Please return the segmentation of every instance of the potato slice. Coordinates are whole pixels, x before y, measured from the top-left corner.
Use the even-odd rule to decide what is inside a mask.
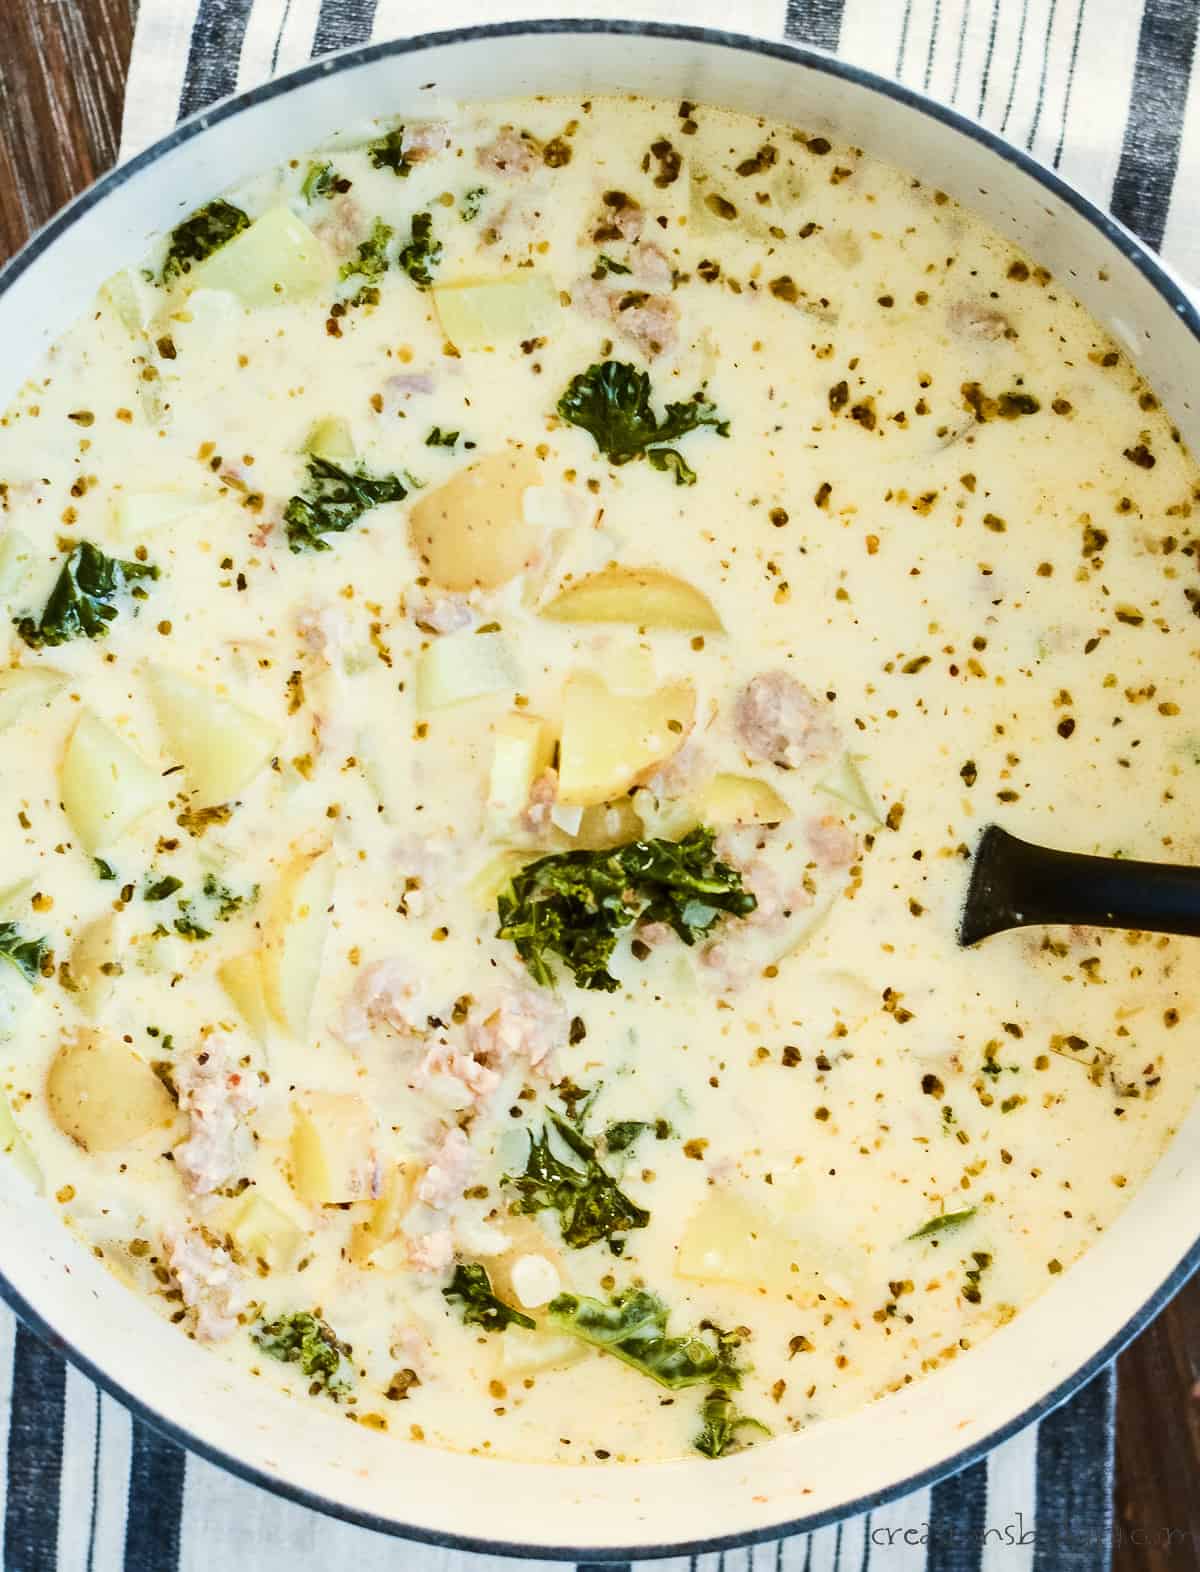
[[[690,682],[669,683],[649,694],[613,694],[598,675],[582,671],[571,676],[565,684],[559,767],[559,801],[571,805],[591,806],[620,796],[679,749],[694,723],[695,695]]]
[[[559,308],[558,293],[549,277],[528,268],[499,278],[440,284],[431,290],[444,334],[459,350],[487,349],[517,343],[546,332]]]
[[[263,926],[264,939],[261,957],[263,991],[270,1014],[295,1038],[301,1038],[306,1031],[319,978],[336,872],[336,860],[331,850],[325,849],[316,853],[298,856],[284,871]]]
[[[181,673],[159,668],[149,672],[151,696],[169,751],[184,765],[189,785],[194,789],[200,805],[209,806],[229,801],[258,774],[279,746],[281,732],[275,725]]]
[[[260,1046],[268,1046],[271,1029],[271,1019],[267,1001],[261,953],[256,950],[226,961],[218,968],[217,975],[219,981],[253,1036]]]
[[[719,773],[705,786],[697,804],[697,811],[702,822],[716,826],[777,823],[790,817],[792,810],[786,801],[769,783],[753,777]]]
[[[418,709],[425,711],[445,708],[496,693],[514,692],[520,684],[520,671],[510,644],[503,634],[464,632],[436,638],[418,656],[416,675],[416,700]]]
[[[182,490],[160,490],[140,493],[123,493],[113,503],[112,513],[114,532],[121,541],[128,543],[142,540],[160,529],[176,526],[186,521],[202,519],[206,514],[210,518],[221,510],[221,502],[211,494]]]
[[[292,1102],[291,1181],[296,1194],[310,1206],[362,1201],[370,1197],[373,1168],[374,1120],[364,1101],[355,1095],[313,1091],[301,1095]]]
[[[595,622],[632,624],[647,628],[723,632],[722,622],[708,597],[686,581],[657,568],[628,568],[613,564],[567,586],[540,608],[540,615],[559,622]]]
[[[61,801],[73,830],[86,852],[93,854],[116,842],[140,817],[166,799],[168,789],[157,770],[150,767],[129,744],[91,712],[83,712],[67,744],[60,771]]]
[[[50,1115],[61,1131],[89,1153],[108,1153],[128,1146],[157,1129],[165,1129],[176,1119],[176,1105],[154,1071],[123,1042],[89,1029],[63,1042],[49,1068],[45,1089]]]
[[[566,1368],[589,1356],[594,1351],[578,1338],[543,1330],[529,1330],[515,1325],[505,1329],[504,1335],[490,1340],[497,1357],[497,1373],[503,1377],[513,1377]]]
[[[843,754],[831,772],[817,784],[817,789],[833,797],[852,810],[875,824],[881,824],[882,818],[862,777],[860,766],[866,756],[847,753]]]
[[[349,423],[342,416],[327,416],[314,423],[303,445],[309,453],[339,464],[351,463],[357,455]]]
[[[278,1207],[254,1189],[249,1189],[221,1221],[220,1228],[229,1234],[242,1254],[253,1261],[263,1261],[270,1269],[286,1269],[295,1261],[305,1241],[305,1231]]]
[[[276,305],[309,298],[332,284],[332,269],[322,245],[304,223],[282,204],[267,212],[187,274],[187,284],[192,289],[226,290],[236,296],[247,307]]]
[[[519,816],[527,806],[533,782],[548,768],[553,755],[554,741],[545,719],[527,712],[513,711],[498,722],[495,728],[488,791],[488,809],[500,820],[511,820]]]
[[[5,731],[36,709],[50,703],[65,687],[68,679],[62,672],[39,666],[13,668],[0,672],[0,732]]]
[[[540,482],[539,464],[529,451],[497,452],[458,472],[448,482],[416,501],[410,512],[410,542],[430,579],[443,589],[464,592],[474,588],[495,588],[511,580],[531,565],[543,540],[543,532],[525,520],[524,492]]]
[[[70,977],[77,990],[75,997],[81,1011],[91,1022],[98,1020],[110,1001],[120,970],[121,936],[119,926],[119,914],[111,910],[98,917],[81,929],[71,948],[69,964]]]
[[[17,1168],[36,1189],[42,1189],[42,1175],[40,1167],[28,1147],[13,1117],[8,1099],[4,1091],[0,1089],[0,1156],[8,1156]]]
[[[369,1218],[353,1230],[349,1249],[351,1259],[360,1266],[369,1260],[377,1251],[394,1240],[400,1231],[402,1220],[413,1204],[413,1172],[402,1163],[393,1163],[383,1182],[382,1192],[375,1202]]]

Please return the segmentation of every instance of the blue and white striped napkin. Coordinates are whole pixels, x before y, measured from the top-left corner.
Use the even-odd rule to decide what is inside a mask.
[[[1200,200],[1175,185],[1180,166],[1200,167],[1200,94],[1190,94],[1199,8],[1195,0],[739,0],[592,0],[586,11],[727,26],[819,46],[940,97],[1026,147],[1112,211],[1190,277],[1200,278]],[[4,1572],[288,1572],[503,1572],[512,1562],[386,1538],[324,1517],[247,1485],[161,1438],[41,1344],[0,1306],[0,1542]],[[1107,1572],[1111,1550],[1115,1376],[1109,1369],[1067,1404],[953,1479],[831,1528],[748,1549],[645,1565],[667,1572],[1086,1572]],[[582,8],[544,0],[141,0],[123,123],[122,156],[129,156],[210,102],[341,46],[514,15],[551,16]]]

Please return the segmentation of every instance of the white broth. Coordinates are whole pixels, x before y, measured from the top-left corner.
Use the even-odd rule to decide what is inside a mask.
[[[1075,851],[1196,861],[1199,740],[1186,700],[1200,648],[1193,461],[1130,362],[1054,278],[940,193],[824,137],[687,103],[508,101],[346,139],[225,194],[99,292],[93,311],[55,345],[0,420],[0,595],[8,660],[0,675],[0,1142],[110,1268],[187,1334],[296,1395],[382,1431],[506,1457],[599,1463],[730,1452],[847,1412],[967,1352],[1069,1269],[1150,1171],[1190,1105],[1200,1076],[1185,941],[1133,933],[1028,929],[962,952],[954,939],[972,846],[986,822]]]

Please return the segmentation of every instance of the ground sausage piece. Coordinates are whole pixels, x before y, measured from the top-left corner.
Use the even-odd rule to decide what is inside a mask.
[[[477,151],[477,162],[480,167],[495,174],[511,177],[528,175],[536,167],[539,155],[535,142],[518,134],[511,126],[502,128],[492,142]]]
[[[404,127],[401,142],[402,156],[410,163],[420,162],[445,150],[449,145],[449,127],[443,122],[435,122]]]
[[[197,1229],[190,1228],[171,1228],[164,1233],[164,1244],[168,1267],[180,1290],[184,1303],[195,1315],[195,1336],[200,1341],[211,1342],[230,1337],[239,1327],[239,1317],[248,1308],[249,1298],[240,1273],[229,1254],[218,1246],[209,1244]]]
[[[739,695],[736,702],[734,722],[737,738],[751,759],[768,761],[785,768],[795,768],[830,754],[837,745],[837,733],[826,707],[806,688],[786,672],[774,671],[760,674],[751,680]]]
[[[212,1034],[193,1057],[177,1066],[176,1075],[180,1109],[190,1118],[190,1136],[174,1149],[174,1161],[186,1188],[195,1194],[208,1195],[234,1177],[239,1160],[239,1143],[244,1117],[254,1108],[254,1096],[249,1077],[231,1056],[227,1039],[218,1034]]]
[[[805,832],[806,840],[814,860],[821,869],[828,871],[844,869],[857,860],[859,853],[858,838],[842,819],[833,814],[809,821]]]

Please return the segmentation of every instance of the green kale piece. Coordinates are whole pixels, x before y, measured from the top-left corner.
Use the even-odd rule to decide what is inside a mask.
[[[443,432],[440,427],[434,426],[425,440],[425,446],[430,447],[442,447],[453,450],[457,444],[461,433],[459,431]]]
[[[225,200],[218,198],[199,208],[172,231],[159,282],[165,285],[191,270],[193,265],[204,260],[249,226],[251,221],[247,213]]]
[[[403,500],[409,492],[397,476],[373,476],[361,470],[349,471],[322,457],[310,455],[308,459],[309,480],[305,495],[292,496],[284,510],[284,519],[289,546],[292,552],[330,550],[325,535],[347,531],[368,511],[379,505]]]
[[[746,917],[757,907],[755,897],[743,888],[740,871],[718,860],[714,852],[715,832],[701,825],[676,842],[664,839],[631,842],[615,848],[554,853],[525,866],[498,895],[499,937],[511,940],[532,976],[543,986],[554,985],[549,955],[561,956],[580,987],[614,992],[620,985],[607,969],[621,930],[639,922],[666,922],[687,946],[707,935],[724,915]]]
[[[720,416],[715,406],[698,392],[686,403],[668,403],[661,421],[652,411],[650,376],[628,363],[606,360],[575,376],[557,404],[559,417],[591,433],[599,451],[616,466],[647,455],[655,468],[674,473],[677,484],[694,484],[696,475],[677,452],[665,446],[697,428],[711,426],[723,437],[729,436],[729,421]]]
[[[309,163],[308,169],[301,187],[301,194],[305,201],[310,204],[315,200],[332,196],[337,189],[338,176],[330,163],[319,163],[314,161]]]
[[[24,938],[18,925],[11,922],[0,923],[0,957],[14,966],[31,985],[41,974],[43,965],[50,953],[50,945],[45,938],[34,940]]]
[[[599,252],[591,277],[598,280],[609,274],[614,275],[627,275],[631,273],[630,267],[617,261],[606,254]]]
[[[910,1240],[917,1240],[955,1229],[963,1224],[976,1214],[977,1208],[975,1206],[946,1212],[932,1218],[907,1237]]]
[[[576,1128],[550,1110],[541,1136],[530,1135],[525,1171],[519,1175],[506,1175],[503,1182],[516,1190],[520,1198],[513,1206],[513,1212],[529,1214],[552,1208],[559,1216],[564,1243],[575,1250],[603,1240],[613,1241],[613,1235],[647,1226],[651,1214],[630,1200],[597,1160],[596,1149]],[[570,1161],[557,1154],[550,1144],[552,1130],[577,1161]]]
[[[413,214],[410,242],[400,250],[397,262],[419,288],[429,288],[433,281],[432,272],[440,263],[444,249],[433,235],[432,216],[429,211]]]
[[[611,1122],[604,1131],[604,1143],[607,1150],[613,1154],[625,1151],[632,1147],[643,1133],[653,1131],[657,1140],[667,1140],[674,1133],[670,1123],[662,1118],[653,1121],[635,1120],[627,1120]]]
[[[733,1354],[746,1333],[724,1334],[705,1324],[696,1332],[668,1337],[669,1309],[657,1295],[645,1289],[633,1289],[611,1296],[608,1303],[590,1296],[562,1293],[547,1305],[547,1318],[556,1329],[580,1339],[641,1371],[666,1388],[677,1390],[699,1385],[714,1385],[730,1390],[740,1388],[743,1371],[737,1364]]]
[[[397,177],[406,177],[411,173],[412,165],[406,158],[403,151],[404,126],[399,126],[367,146],[368,156],[373,166],[378,169],[389,168]]]
[[[151,903],[158,902],[167,898],[183,887],[183,881],[176,876],[168,875],[156,881],[147,883],[143,893],[144,900]]]
[[[173,924],[175,931],[190,942],[202,941],[211,937],[211,930],[203,928],[191,914],[192,904],[190,900],[180,899],[177,904],[180,915],[175,919]]]
[[[145,597],[138,580],[159,578],[159,570],[155,565],[111,558],[90,542],[84,541],[70,551],[39,620],[28,616],[14,620],[18,634],[31,647],[57,646],[79,637],[95,638],[107,635],[109,623],[118,615],[117,597],[127,591],[134,596]]]
[[[464,195],[460,204],[459,211],[462,221],[469,223],[477,217],[483,200],[487,193],[487,187],[480,186],[469,189]]]
[[[111,881],[117,878],[116,872],[108,862],[101,858],[93,858],[94,864],[98,878],[103,881]]]
[[[344,263],[339,270],[339,277],[343,280],[359,276],[366,281],[349,304],[361,304],[367,289],[372,286],[387,272],[389,265],[387,250],[394,233],[392,227],[377,217],[374,221],[371,235],[357,246],[357,258]]]
[[[765,1435],[770,1435],[770,1429],[759,1420],[741,1413],[737,1408],[729,1391],[721,1386],[716,1386],[706,1396],[701,1408],[702,1427],[691,1444],[706,1457],[717,1459],[738,1448],[738,1433],[746,1429],[752,1429]]]
[[[493,1293],[489,1276],[485,1268],[477,1263],[457,1263],[450,1285],[441,1290],[447,1301],[459,1300],[463,1304],[462,1317],[464,1324],[481,1326],[487,1331],[504,1331],[510,1324],[532,1330],[535,1326],[533,1319],[503,1302]]]
[[[252,904],[258,899],[259,885],[254,885],[247,894],[238,895],[216,878],[215,874],[209,872],[205,877],[202,888],[204,896],[216,905],[216,918],[220,921],[228,921],[248,904]]]
[[[284,1363],[296,1363],[311,1381],[310,1392],[323,1391],[334,1397],[353,1386],[352,1374],[347,1365],[350,1348],[340,1340],[326,1322],[313,1311],[287,1312],[277,1319],[251,1331],[252,1339],[266,1354]]]

